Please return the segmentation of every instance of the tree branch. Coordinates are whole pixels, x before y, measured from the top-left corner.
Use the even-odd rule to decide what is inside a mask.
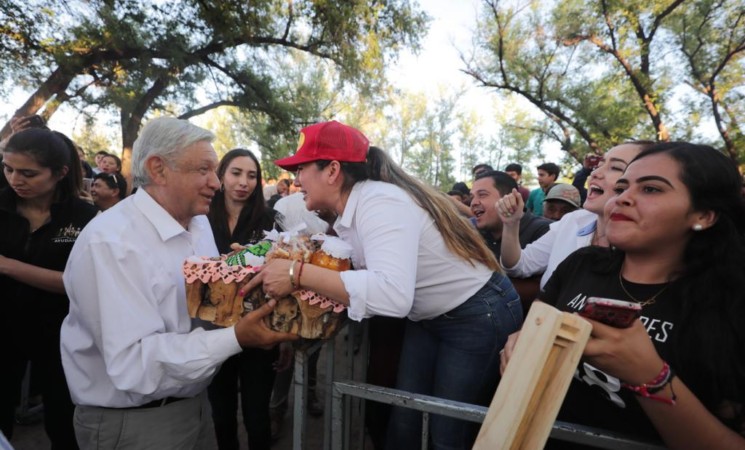
[[[191,118],[205,113],[213,109],[223,106],[234,106],[238,107],[242,105],[235,101],[229,100],[220,100],[188,111],[178,116],[177,118],[186,120]]]

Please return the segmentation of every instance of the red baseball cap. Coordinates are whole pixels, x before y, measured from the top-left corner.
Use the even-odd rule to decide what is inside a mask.
[[[297,151],[295,155],[275,161],[275,164],[284,169],[292,172],[296,171],[299,165],[319,160],[335,160],[345,162],[365,162],[370,141],[358,130],[336,121],[330,121],[311,125],[301,130]]]

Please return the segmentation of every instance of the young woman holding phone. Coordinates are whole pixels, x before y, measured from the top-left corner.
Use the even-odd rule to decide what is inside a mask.
[[[593,321],[592,335],[559,416],[561,420],[608,429],[648,441],[661,441],[671,449],[713,448],[722,449],[745,449],[745,334],[741,322],[745,314],[745,209],[740,193],[741,178],[733,161],[713,148],[681,142],[658,144],[638,154],[615,184],[614,194],[604,208],[609,221],[605,231],[612,248],[588,247],[575,252],[559,265],[538,299],[566,311],[580,311],[590,295],[633,302],[642,305],[641,318],[625,329]],[[502,358],[505,365],[512,353],[515,337],[511,337]],[[562,448],[554,442],[549,448]]]

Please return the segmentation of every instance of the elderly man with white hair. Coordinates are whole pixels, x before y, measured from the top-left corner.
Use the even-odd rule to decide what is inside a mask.
[[[214,193],[221,186],[215,171],[219,160],[212,146],[213,134],[186,121],[172,118],[157,118],[147,124],[134,144],[132,170],[138,191],[92,221],[81,234],[72,251],[63,278],[70,300],[70,311],[61,328],[61,353],[66,376],[76,409],[73,423],[80,448],[156,449],[202,449],[209,434],[209,414],[205,390],[217,368],[227,358],[240,352],[242,347],[268,347],[297,337],[270,331],[261,319],[272,310],[274,302],[246,316],[233,327],[207,331],[200,328],[193,329],[186,307],[185,284],[181,269],[184,259],[194,255],[216,256],[217,250],[206,215]]]

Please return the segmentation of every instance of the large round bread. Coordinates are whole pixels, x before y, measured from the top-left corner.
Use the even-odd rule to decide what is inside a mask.
[[[319,251],[314,252],[311,258],[311,264],[318,266],[324,267],[332,270],[339,271],[343,271],[350,270],[351,266],[351,261],[348,259],[342,259],[333,257],[322,250],[317,250]]]

